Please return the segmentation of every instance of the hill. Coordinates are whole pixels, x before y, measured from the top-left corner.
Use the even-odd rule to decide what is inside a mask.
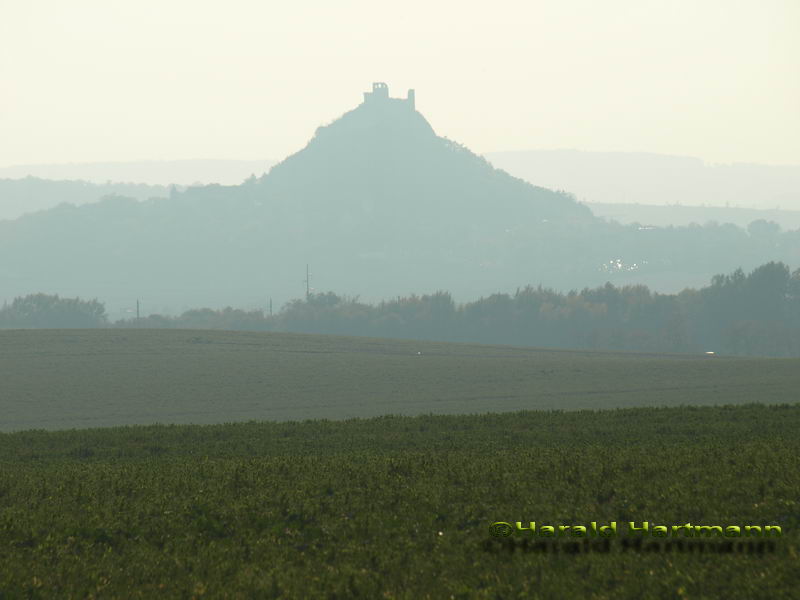
[[[365,95],[366,101],[327,126],[320,127],[306,147],[273,167],[259,182],[265,197],[300,208],[307,228],[313,228],[316,220],[341,229],[343,234],[363,229],[362,225],[378,219],[382,230],[391,224],[402,237],[427,232],[448,240],[451,233],[440,225],[451,222],[460,235],[476,229],[492,231],[516,227],[520,222],[534,224],[546,219],[583,223],[592,222],[591,212],[571,197],[529,184],[494,168],[485,160],[459,144],[439,136],[408,99],[389,98],[387,88],[376,87],[374,91]]]
[[[401,295],[447,290],[457,299],[470,299],[531,284],[565,289],[614,283],[643,283],[660,292],[705,284],[713,275],[778,260],[791,264],[800,263],[800,234],[766,230],[754,236],[735,226],[652,229],[603,221],[569,194],[534,186],[495,168],[463,146],[437,135],[410,99],[390,98],[387,87],[377,84],[360,105],[319,130],[305,148],[275,166],[265,175],[234,186],[211,185],[172,191],[170,197],[142,202],[118,197],[79,207],[65,206],[0,223],[0,285],[7,299],[38,292],[100,298],[113,313],[142,299],[149,308],[167,314],[193,306],[258,308],[271,296],[279,305],[303,294],[305,265],[312,264],[313,287],[376,301]]]
[[[163,330],[0,330],[0,371],[4,372],[2,430],[79,428],[152,423],[213,423],[255,420],[343,419],[391,414],[416,415],[497,412],[531,409],[589,409],[645,406],[788,402],[794,400],[800,359],[751,359],[697,356],[558,351],[498,346],[293,334]]]
[[[10,223],[0,223],[0,280],[11,297],[35,291],[102,297],[112,310],[142,296],[150,306],[175,308],[186,305],[262,305],[268,295],[284,303],[303,289],[301,281],[306,262],[315,264],[315,282],[377,297],[441,287],[471,292],[490,289],[506,278],[502,248],[513,231],[552,227],[583,227],[596,221],[589,210],[567,195],[536,187],[498,171],[462,146],[437,136],[424,118],[409,103],[388,96],[376,94],[330,125],[320,128],[307,147],[272,168],[266,176],[235,186],[210,185],[173,193],[169,199],[140,203],[120,199],[76,208],[60,207]],[[521,273],[529,267],[514,261],[513,269]]]
[[[141,201],[156,197],[164,197],[169,195],[169,189],[165,186],[136,183],[115,183],[109,182],[97,183],[81,180],[51,180],[28,176],[21,179],[0,179],[0,220],[9,220],[16,219],[25,214],[51,209],[63,203],[78,205],[101,201],[104,197],[115,196],[123,196]]]

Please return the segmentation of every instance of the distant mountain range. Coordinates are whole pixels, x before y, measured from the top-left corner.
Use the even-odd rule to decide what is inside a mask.
[[[43,179],[60,180],[80,180],[96,184],[115,183],[130,183],[163,186],[175,185],[184,186],[199,184],[216,184],[230,185],[239,184],[251,175],[259,176],[268,171],[275,161],[267,160],[216,160],[151,160],[145,161],[18,165],[0,168],[0,179],[17,179],[30,176]]]
[[[800,227],[800,182],[800,166],[775,166],[751,164],[712,165],[695,158],[643,153],[593,152],[570,150],[531,150],[527,151],[489,153],[484,156],[496,167],[524,180],[546,188],[571,192],[600,216],[615,218],[624,223],[644,219],[658,225],[700,223],[712,220],[745,226],[754,220],[763,218],[777,222],[786,230]],[[276,163],[270,160],[175,160],[43,165],[22,165],[0,168],[0,219],[15,218],[23,213],[52,207],[62,202],[78,204],[97,200],[106,195],[117,194],[143,199],[163,195],[171,183],[180,187],[214,184],[236,185],[253,175],[260,177]],[[18,181],[12,184],[4,180],[19,180],[26,177],[54,180],[80,180],[80,188],[74,184],[61,191],[54,185]],[[647,205],[674,208],[647,210]]]
[[[171,312],[197,306],[263,307],[270,296],[279,304],[304,294],[305,264],[311,264],[311,290],[333,291],[370,301],[416,292],[451,291],[456,299],[471,299],[533,283],[563,289],[613,283],[642,283],[667,291],[707,284],[712,275],[780,260],[800,266],[800,233],[783,233],[766,223],[746,231],[733,225],[667,229],[613,223],[597,217],[571,194],[536,186],[503,172],[458,143],[437,135],[410,99],[390,98],[386,87],[378,85],[365,95],[364,102],[315,134],[304,149],[276,164],[263,176],[250,177],[240,184],[161,189],[167,196],[141,201],[119,195],[78,207],[66,205],[0,223],[0,291],[7,298],[38,291],[70,296],[95,297],[107,302],[112,313],[143,300],[145,311]]]
[[[187,186],[172,186],[125,183],[99,183],[81,180],[52,180],[27,176],[20,179],[0,179],[0,219],[15,219],[25,214],[49,209],[63,203],[78,205],[96,202],[108,196],[120,196],[132,198],[140,201],[169,196],[172,187],[179,191],[185,190]],[[635,223],[658,226],[704,224],[708,222],[729,223],[744,227],[757,220],[773,221],[786,230],[800,229],[800,211],[792,210],[760,209],[681,205],[663,206],[644,204],[606,203],[586,203],[591,211],[597,216],[618,221],[623,224]]]
[[[50,209],[63,203],[81,205],[98,201],[107,196],[122,196],[144,201],[150,198],[168,196],[170,191],[168,186],[125,183],[96,183],[80,180],[52,180],[27,176],[20,179],[0,179],[0,220],[17,218],[25,214]]]
[[[586,203],[595,215],[627,224],[635,223],[660,227],[675,226],[686,226],[692,224],[705,224],[710,222],[729,223],[745,228],[755,221],[762,220],[774,222],[785,230],[800,230],[800,210],[791,210],[761,209],[701,206],[660,206],[644,204],[614,204]]]
[[[702,206],[800,210],[800,165],[775,166],[737,163],[733,164],[708,164],[696,158],[645,153],[595,152],[572,150],[532,150],[528,151],[490,153],[485,155],[493,165],[521,178],[552,189],[565,189],[576,195],[579,200],[591,203]]]

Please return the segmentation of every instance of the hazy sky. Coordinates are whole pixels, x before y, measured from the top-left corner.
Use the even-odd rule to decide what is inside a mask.
[[[318,127],[357,105],[373,81],[387,81],[392,96],[404,96],[409,86],[417,90],[417,106],[439,133],[481,152],[545,148],[652,152],[696,156],[712,162],[800,163],[800,0],[578,0],[468,2],[464,0],[337,1],[0,0],[0,167],[14,164],[185,158],[280,159],[302,147]]]

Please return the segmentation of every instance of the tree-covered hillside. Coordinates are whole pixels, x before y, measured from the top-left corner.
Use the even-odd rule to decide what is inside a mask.
[[[212,185],[171,192],[170,197],[142,202],[117,197],[78,208],[67,205],[0,224],[0,286],[6,299],[42,291],[105,298],[112,313],[141,297],[158,310],[198,306],[264,306],[268,296],[283,304],[302,291],[306,263],[312,264],[312,286],[372,300],[446,289],[461,301],[530,284],[559,289],[604,285],[644,284],[663,292],[704,284],[716,273],[752,268],[772,260],[800,264],[800,233],[757,227],[749,231],[730,225],[659,228],[620,224],[599,219],[567,193],[536,187],[500,171],[461,145],[436,135],[424,117],[405,101],[386,97],[362,104],[327,126],[321,127],[305,148],[276,165],[262,178],[252,177],[239,186]]]
[[[99,201],[107,196],[124,196],[144,200],[154,197],[165,197],[170,193],[166,186],[131,183],[115,183],[109,182],[102,184],[79,180],[49,180],[30,176],[18,179],[0,179],[0,219],[15,219],[25,214],[48,209],[63,203],[78,205]]]

